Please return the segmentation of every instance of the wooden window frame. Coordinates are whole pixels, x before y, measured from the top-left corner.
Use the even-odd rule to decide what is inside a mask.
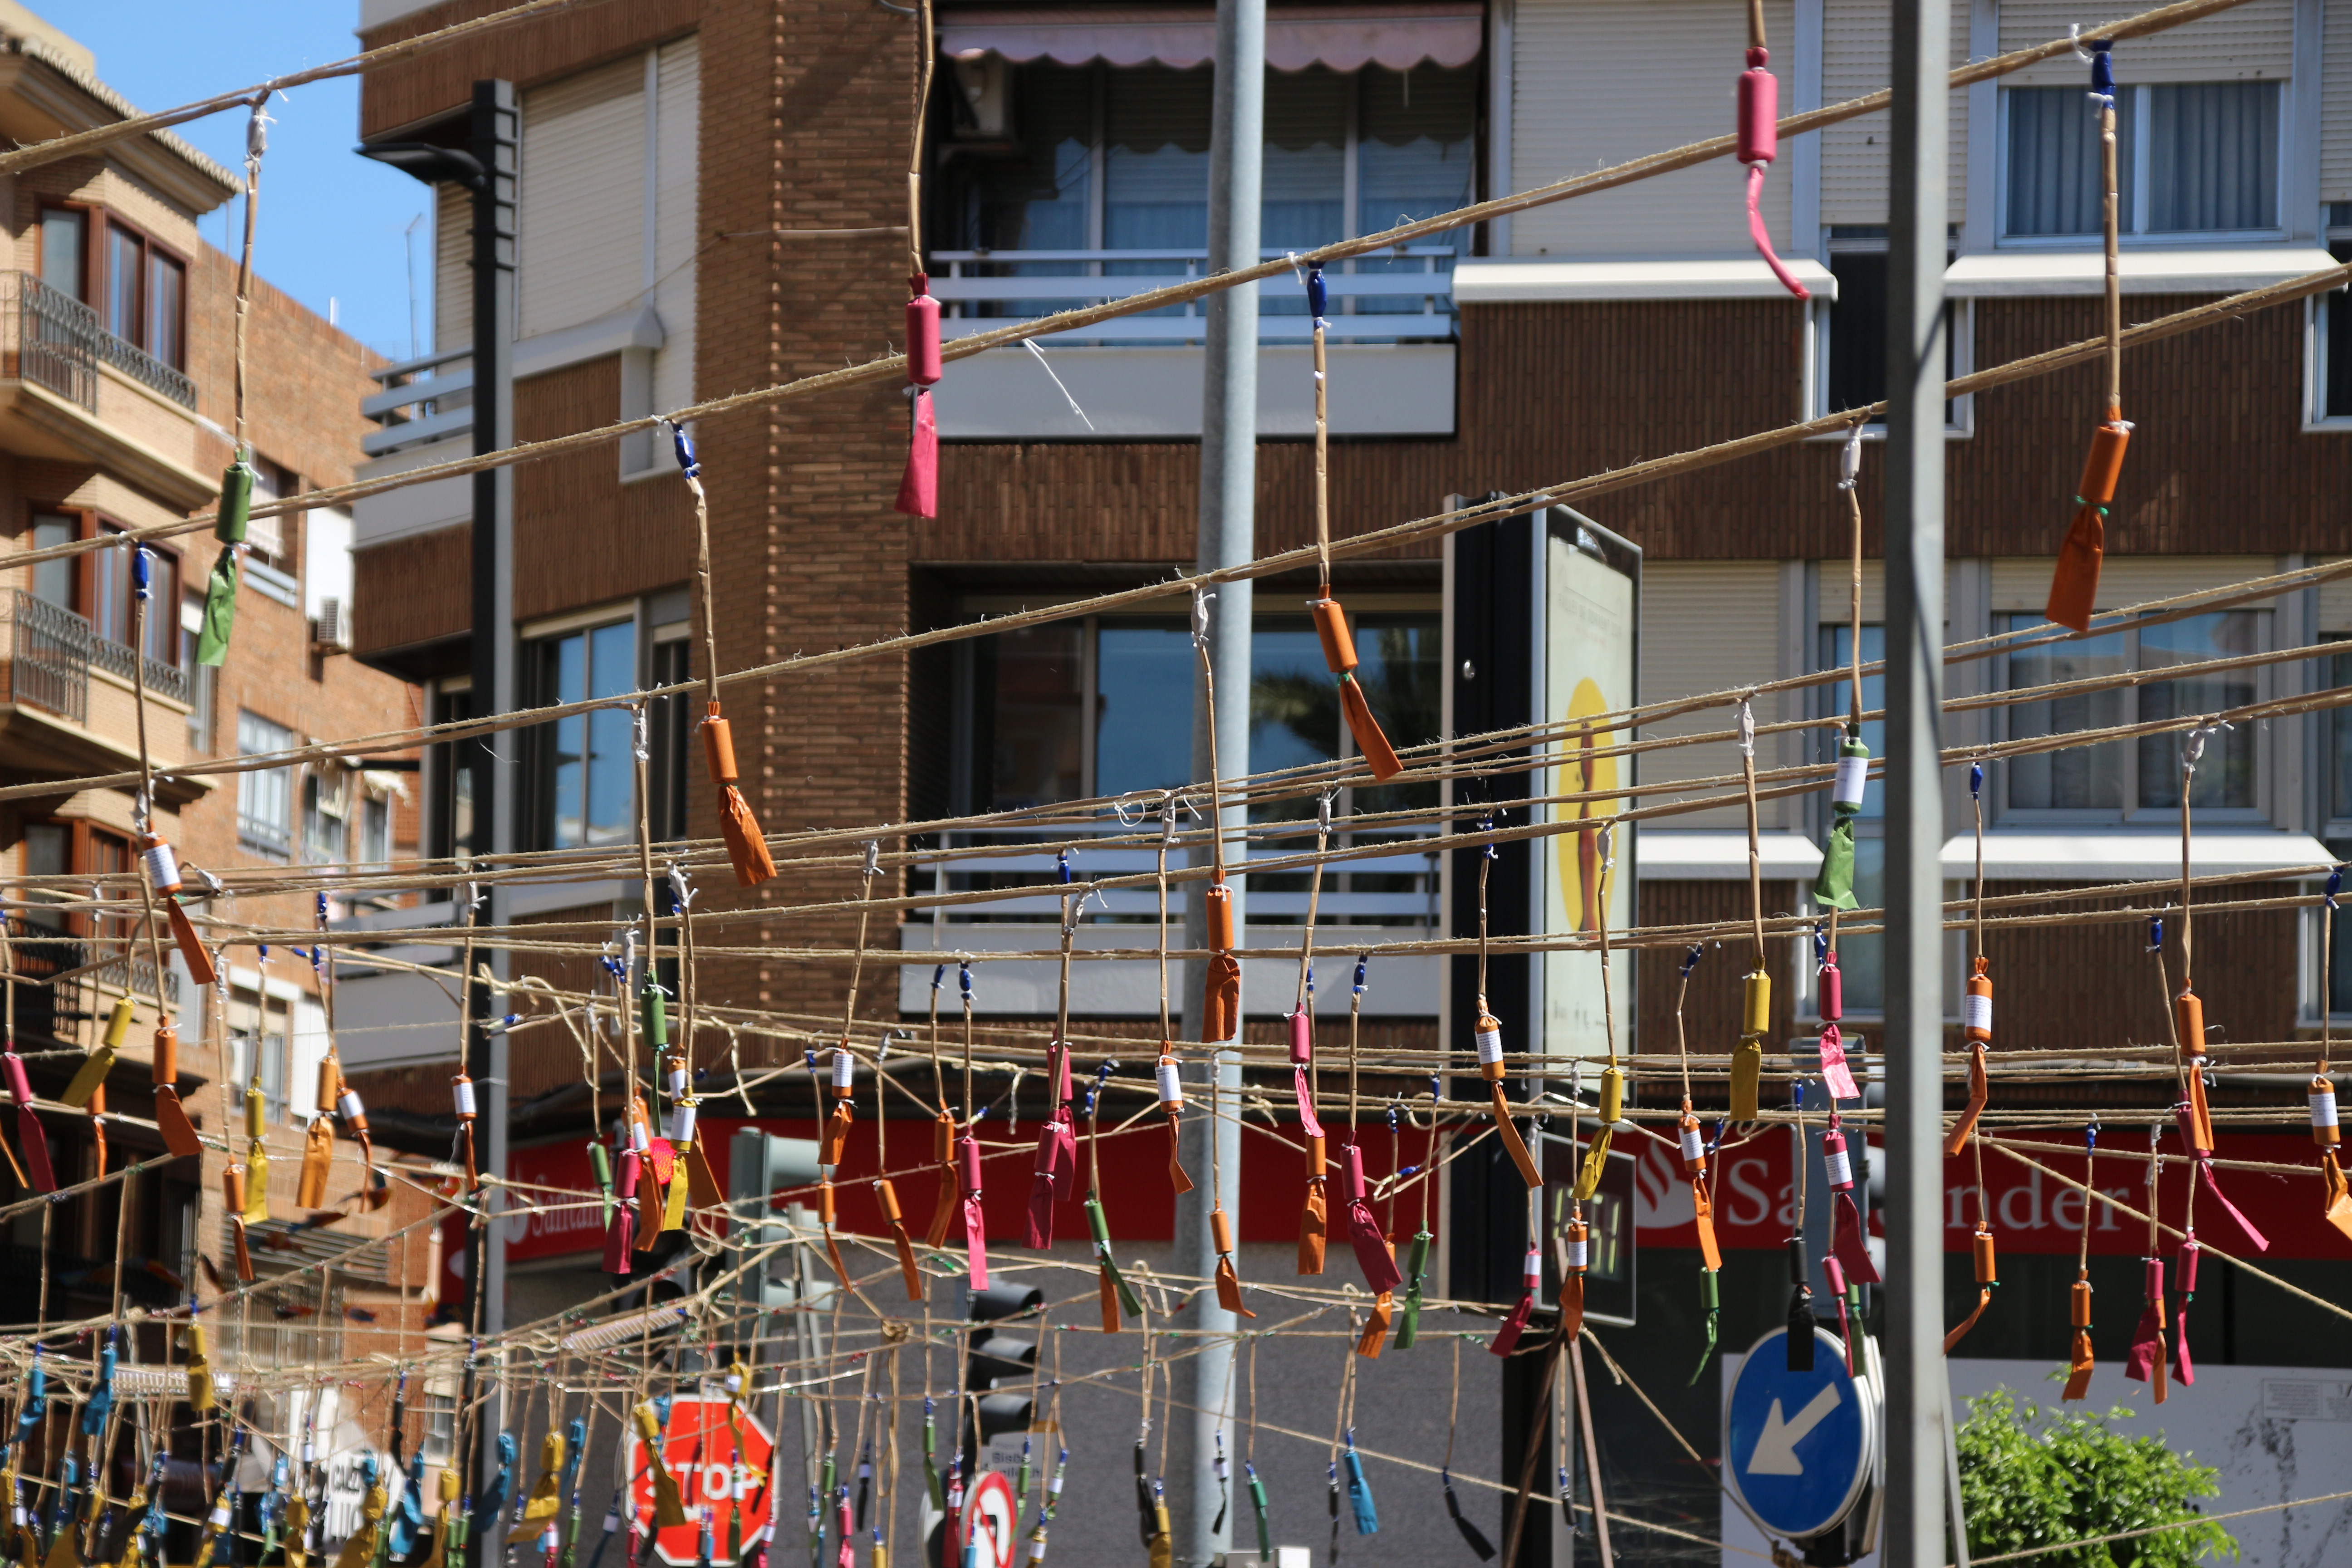
[[[77,300],[87,306],[95,290],[94,281],[97,271],[96,248],[91,242],[91,234],[102,226],[104,211],[91,204],[65,200],[43,198],[37,201],[34,221],[37,251],[32,270],[37,278],[44,276],[46,257],[38,253],[42,241],[44,214],[54,211],[73,213],[81,217],[84,226]]]
[[[86,209],[96,241],[87,247],[91,253],[85,262],[87,300],[110,332],[113,329],[104,302],[111,284],[112,231],[118,229],[140,242],[140,261],[137,294],[138,331],[133,334],[116,334],[175,371],[187,374],[189,298],[194,258],[156,237],[152,231],[110,209],[94,205]],[[182,279],[175,336],[179,350],[176,359],[155,353],[148,314],[152,295],[151,272],[154,258],[160,255],[179,268]]]

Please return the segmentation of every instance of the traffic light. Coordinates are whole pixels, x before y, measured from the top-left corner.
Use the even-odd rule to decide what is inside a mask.
[[[749,1127],[737,1131],[730,1146],[728,1194],[730,1219],[728,1247],[730,1265],[739,1266],[761,1248],[786,1241],[792,1234],[791,1226],[774,1214],[770,1199],[779,1190],[813,1185],[820,1179],[816,1143],[811,1140],[781,1138]],[[794,1304],[793,1253],[789,1249],[772,1254],[738,1277],[737,1289],[744,1306],[763,1310],[783,1310]]]
[[[1030,1393],[1038,1354],[1036,1341],[992,1327],[976,1326],[970,1334],[966,1386],[974,1391],[991,1390],[978,1398],[979,1429],[974,1441],[982,1447],[1002,1433],[1028,1429],[1034,1414]],[[1034,1287],[1002,1282],[968,1296],[967,1321],[977,1326],[1039,1311],[1045,1303],[1042,1290]]]

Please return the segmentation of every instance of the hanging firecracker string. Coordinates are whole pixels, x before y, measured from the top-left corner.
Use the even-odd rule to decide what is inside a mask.
[[[1677,1130],[1683,1172],[1689,1182],[1701,1257],[1702,1296],[1706,1310],[1706,1342],[1701,1359],[1690,1380],[1694,1385],[1711,1358],[1717,1341],[1720,1315],[1718,1279],[1721,1258],[1713,1219],[1706,1142],[1694,1108],[1685,1014],[1691,974],[1704,955],[1704,944],[1693,943],[1681,963],[1675,1005],[1678,1062],[1682,1086],[1681,1109]]]
[[[832,1088],[835,1103],[821,1135],[820,1164],[838,1167],[843,1162],[846,1139],[854,1122],[855,1061],[851,1043],[868,931],[872,887],[880,873],[878,840],[866,840],[861,875],[860,912],[842,1028],[832,1060]]]
[[[1486,989],[1489,943],[1488,885],[1491,870],[1499,852],[1490,837],[1481,854],[1478,893],[1477,1013],[1474,1037],[1479,1071],[1489,1087],[1496,1128],[1526,1187],[1538,1189],[1542,1180],[1515,1124],[1505,1085],[1506,1066],[1502,1026],[1488,1011]],[[1495,821],[1491,815],[1482,819],[1481,829],[1491,834]]]
[[[1167,1168],[1172,1191],[1180,1195],[1192,1190],[1193,1184],[1182,1167],[1181,1156],[1181,1121],[1183,1104],[1180,1061],[1176,1053],[1170,1001],[1168,948],[1170,905],[1167,858],[1173,842],[1176,803],[1172,791],[1162,798],[1162,831],[1156,862],[1159,924],[1160,1050],[1154,1067],[1154,1079],[1167,1135]],[[1212,952],[1204,1017],[1213,1017],[1219,1004],[1217,942],[1221,933],[1228,949],[1232,944],[1231,893],[1223,886],[1222,843],[1217,847],[1219,885],[1208,889],[1205,899]],[[1203,1021],[1203,1040],[1232,1037],[1214,1033],[1211,1023]],[[1196,598],[1196,626],[1202,610]],[[1213,782],[1212,821],[1215,821]]]
[[[1119,1270],[1114,1258],[1101,1194],[1099,1141],[1099,1100],[1105,1087],[1118,1063],[1107,1059],[1099,1068],[1087,1093],[1085,1110],[1087,1125],[1089,1193],[1086,1205],[1098,1275],[1102,1332],[1119,1332],[1121,1313],[1140,1319],[1144,1310],[1139,1296]]]
[[[1496,1549],[1480,1529],[1463,1511],[1451,1474],[1458,1417],[1460,1390],[1461,1335],[1453,1336],[1453,1373],[1450,1390],[1448,1429],[1445,1455],[1440,1472],[1446,1511],[1467,1545],[1482,1563],[1494,1560]]]
[[[1622,1118],[1624,1074],[1619,1064],[1614,1023],[1609,942],[1607,884],[1614,866],[1612,826],[1599,828],[1598,874],[1603,891],[1594,904],[1607,1062],[1602,1071],[1598,1094],[1595,1132],[1577,1170],[1572,1194],[1579,1206],[1595,1194],[1605,1169],[1614,1127]],[[1591,837],[1592,829],[1580,833],[1580,839]]]
[[[1975,823],[1976,873],[1973,884],[1974,910],[1970,930],[1972,963],[1963,998],[1963,1036],[1969,1050],[1968,1079],[1969,1100],[1943,1143],[1946,1158],[1955,1157],[1968,1148],[1989,1100],[1988,1051],[1992,1039],[1993,988],[1983,947],[1983,858],[1982,763],[1970,764],[1969,789]]]
[[[1737,160],[1747,167],[1746,210],[1752,245],[1777,279],[1800,302],[1811,298],[1807,288],[1794,277],[1775,252],[1759,205],[1767,167],[1777,156],[1778,83],[1769,70],[1762,0],[1748,0],[1747,68],[1738,78]]]
[[[1841,453],[1841,476],[1837,487],[1846,499],[1850,527],[1849,645],[1852,670],[1848,721],[1839,738],[1832,789],[1832,823],[1823,851],[1823,860],[1812,890],[1815,901],[1831,911],[1831,948],[1834,951],[1837,911],[1858,907],[1853,890],[1856,823],[1864,803],[1870,753],[1862,737],[1863,718],[1861,588],[1862,584],[1863,519],[1857,492],[1864,423],[1858,419],[1849,431]],[[1839,1089],[1840,1098],[1853,1098],[1851,1092]]]
[[[1085,889],[1064,893],[1060,939],[1060,963],[1055,1038],[1047,1048],[1048,1114],[1040,1128],[1035,1152],[1024,1242],[1033,1248],[1049,1248],[1054,1239],[1055,1205],[1068,1201],[1075,1192],[1076,1161],[1069,1046],[1067,1042],[1070,972],[1075,932],[1087,893]],[[1069,879],[1067,850],[1059,858],[1064,881]]]
[[[2147,1231],[2144,1259],[2145,1280],[2143,1310],[2135,1330],[2125,1369],[2126,1379],[2152,1384],[2156,1402],[2162,1405],[2168,1397],[2165,1272],[2159,1247],[2159,1184],[2163,1161],[2158,1148],[2163,1130],[2161,1122],[2150,1122],[2147,1169]]]
[[[1213,1248],[1217,1258],[1213,1275],[1219,1305],[1225,1310],[1253,1320],[1257,1315],[1244,1304],[1241,1283],[1232,1256],[1234,1245],[1231,1221],[1223,1205],[1222,1187],[1223,1163],[1215,1157],[1213,1150],[1210,1164],[1212,1182],[1212,1205],[1211,1220]],[[1215,1140],[1222,1113],[1220,1073],[1213,1058],[1209,1083],[1209,1137]]]
[[[1288,1020],[1289,1051],[1294,1092],[1305,1149],[1305,1186],[1298,1225],[1297,1274],[1304,1277],[1322,1274],[1328,1230],[1325,1132],[1318,1115],[1318,1083],[1314,1051],[1313,1012],[1313,943],[1325,854],[1330,833],[1331,795],[1327,791],[1318,801],[1316,862],[1311,870],[1306,921],[1303,931],[1294,1009]]]
[[[2320,997],[2323,1026],[2320,1050],[2307,1094],[2313,1139],[2319,1151],[2324,1217],[2347,1237],[2352,1238],[2352,1187],[2340,1165],[2337,1151],[2341,1139],[2336,1097],[2329,1066],[2332,1055],[2332,982],[2329,967],[2332,952],[2332,930],[2345,868],[2339,865],[2331,869],[2324,896]],[[28,1113],[20,1111],[20,1122]],[[12,1075],[22,1070],[12,1067]]]
[[[757,820],[741,790],[730,721],[721,716],[711,579],[708,502],[696,448],[682,425],[670,423],[675,457],[694,501],[697,522],[697,607],[700,612],[705,668],[705,715],[700,724],[710,781],[719,790],[717,820],[740,886],[750,889],[773,878],[776,868]]]
[[[1196,588],[1192,597],[1192,640],[1202,674],[1204,722],[1208,743],[1209,835],[1213,857],[1213,883],[1203,893],[1207,958],[1200,1037],[1203,1043],[1216,1044],[1238,1040],[1241,1019],[1241,966],[1234,952],[1236,934],[1232,889],[1226,884],[1225,827],[1222,816],[1222,792],[1216,739],[1216,693],[1209,642],[1209,600],[1213,596]],[[1174,1127],[1171,1123],[1171,1174],[1180,1193],[1191,1189],[1175,1161]],[[1161,898],[1165,903],[1165,853],[1171,830],[1163,826]],[[1163,1043],[1171,1037],[1163,1028]]]
[[[957,1143],[957,1167],[961,1194],[961,1207],[970,1289],[976,1291],[988,1289],[985,1219],[982,1199],[982,1152],[977,1140],[972,1064],[974,1004],[968,963],[962,969],[962,1133]]]
[[[929,292],[922,234],[922,168],[929,87],[935,58],[929,0],[919,0],[917,9],[919,47],[908,176],[908,299],[905,310],[907,394],[910,401],[910,441],[908,458],[894,507],[901,513],[922,520],[937,516],[940,457],[937,424],[929,390],[943,374],[940,301]]]
[[[1831,1253],[1847,1279],[1859,1285],[1882,1284],[1880,1274],[1869,1251],[1864,1220],[1854,1195],[1855,1181],[1848,1142],[1842,1131],[1840,1112],[1832,1100],[1828,1125],[1822,1137],[1822,1149],[1826,1176],[1832,1193],[1832,1240]]]
[[[2106,355],[2105,417],[2095,428],[2075,499],[2076,509],[2059,552],[2045,608],[2046,619],[2079,632],[2086,631],[2095,606],[2103,558],[2105,521],[2116,488],[2132,425],[2122,418],[2120,392],[2122,337],[2119,274],[2119,195],[2117,121],[2111,38],[2076,45],[2076,54],[2091,66],[2090,99],[2100,117]]]
[[[1355,672],[1360,666],[1345,610],[1332,595],[1328,469],[1328,444],[1327,336],[1327,287],[1320,266],[1308,268],[1306,283],[1312,329],[1315,442],[1315,518],[1318,560],[1318,592],[1308,606],[1330,671],[1336,679],[1345,721],[1374,781],[1384,781],[1402,772],[1402,764],[1377,721]]]
[[[2098,1125],[2095,1114],[2085,1131],[2085,1165],[2084,1214],[2078,1244],[2078,1272],[2070,1290],[2070,1321],[2074,1331],[2068,1376],[2062,1393],[2062,1401],[2079,1401],[2084,1398],[2095,1364],[2091,1336],[2093,1315],[2093,1288],[2089,1280],[2087,1262],[2094,1205],[2086,1195],[2095,1192],[2095,1162]]]
[[[247,136],[244,227],[236,284],[233,326],[234,374],[232,460],[225,473],[215,523],[215,540],[221,546],[208,578],[196,648],[198,664],[218,668],[224,663],[233,631],[240,572],[238,560],[246,548],[252,493],[258,476],[247,439],[247,327],[252,293],[259,171],[267,144],[266,93],[251,100]]]
[[[1969,1142],[1974,1163],[1973,1183],[1977,1223],[1970,1241],[1975,1279],[1979,1290],[1979,1301],[1969,1316],[1946,1335],[1942,1348],[1947,1356],[1985,1313],[1998,1283],[1995,1239],[1990,1223],[1991,1210],[1982,1166],[1983,1139],[1975,1137]]]
[[[1244,1469],[1251,1500],[1261,1562],[1274,1562],[1266,1489],[1254,1464],[1257,1408],[1256,1377],[1259,1335],[1249,1334],[1249,1415],[1244,1439]]]
[[[959,1197],[955,1154],[956,1120],[949,1106],[946,1073],[940,1050],[938,1017],[939,997],[945,964],[936,965],[931,982],[929,1037],[934,1086],[940,1109],[933,1121],[934,1144],[932,1156],[936,1173],[934,1207],[926,1233],[926,1245],[935,1249],[942,1247],[954,1218]],[[960,963],[960,984],[968,996],[971,984],[969,962]]]
[[[1745,806],[1754,968],[1743,978],[1742,1037],[1733,1053],[1729,1090],[1730,1116],[1735,1122],[1753,1122],[1759,1116],[1764,1037],[1770,1031],[1771,986],[1763,927],[1759,824],[1755,757],[1756,731],[1751,702],[1743,696],[1738,710],[1738,743],[1740,756]]]
[[[1814,1334],[1817,1321],[1810,1282],[1810,1267],[1803,1237],[1803,1217],[1807,1213],[1808,1157],[1804,1114],[1804,1080],[1800,1077],[1791,1082],[1795,1185],[1792,1211],[1796,1229],[1785,1242],[1791,1289],[1786,1317],[1786,1365],[1790,1371],[1811,1371],[1815,1363],[1816,1343]]]

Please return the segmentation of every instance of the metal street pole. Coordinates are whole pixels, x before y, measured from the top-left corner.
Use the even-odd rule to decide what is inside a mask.
[[[1944,413],[1949,0],[1898,0],[1894,10],[1885,502],[1887,699],[1886,1055],[1887,1267],[1884,1340],[1887,1375],[1887,1489],[1882,1553],[1886,1568],[1933,1568],[1945,1563],[1945,1373],[1941,1350],[1944,1252],[1940,1207],[1944,953],[1939,856],[1945,835],[1939,751],[1944,594]]]
[[[473,446],[476,456],[492,454],[512,444],[511,340],[514,316],[520,121],[514,84],[490,79],[473,83],[471,150],[485,172],[473,198]],[[514,707],[516,648],[511,633],[513,469],[499,466],[472,479],[472,715],[480,719]],[[497,997],[468,977],[467,1074],[476,1081],[486,1137],[483,1169],[503,1177],[509,1149],[509,1039],[482,1026],[498,1012]],[[504,856],[516,850],[516,733],[509,730],[466,743],[474,804],[473,853]],[[472,1289],[479,1293],[484,1337],[502,1333],[506,1317],[506,1269],[502,1241],[495,1224],[483,1227]],[[481,921],[501,928],[510,921],[509,894],[503,883],[492,883]],[[508,954],[500,948],[489,955],[494,975],[502,983],[508,974]],[[494,1406],[479,1429],[493,1432],[505,1423]]]
[[[1220,292],[1208,300],[1197,560],[1202,570],[1244,563],[1254,556],[1258,300],[1255,287]],[[1208,222],[1210,271],[1235,270],[1258,260],[1265,0],[1218,0],[1215,45]],[[1196,1356],[1175,1363],[1179,1395],[1196,1414],[1175,1417],[1167,1481],[1176,1562],[1202,1568],[1230,1545],[1234,1508],[1220,1510],[1216,1466],[1220,1436],[1230,1441],[1234,1341],[1208,1340]],[[1221,1182],[1239,1200],[1238,1056],[1221,1050],[1186,1072],[1193,1106],[1182,1127],[1182,1159],[1197,1185],[1176,1208],[1176,1266],[1206,1281],[1217,1263],[1209,1215]],[[1216,698],[1215,771],[1229,779],[1248,773],[1252,584],[1233,581],[1221,586],[1209,620],[1209,655]],[[1209,1334],[1231,1334],[1236,1321],[1206,1286],[1194,1293],[1187,1326]],[[1187,946],[1198,952],[1206,943],[1205,883],[1198,883],[1186,909]],[[1196,702],[1192,777],[1207,778],[1212,752],[1205,705]],[[1186,1036],[1198,1035],[1203,964],[1185,964]],[[1247,818],[1246,806],[1231,802],[1221,811],[1219,826],[1235,852]],[[1235,935],[1245,930],[1245,877],[1229,874]],[[1212,1120],[1202,1092],[1213,1074],[1225,1114]],[[1245,851],[1228,858],[1245,868]]]

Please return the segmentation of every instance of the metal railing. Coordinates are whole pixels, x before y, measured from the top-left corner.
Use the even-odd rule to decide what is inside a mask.
[[[1205,250],[931,251],[930,292],[943,303],[942,334],[952,338],[1085,305],[1129,297],[1203,275]],[[1448,246],[1402,247],[1349,261],[1325,273],[1331,307],[1328,336],[1350,342],[1451,341],[1457,331],[1450,281],[1457,252]],[[1205,300],[1077,329],[1066,340],[1108,343],[1202,340],[1206,331]],[[1302,278],[1294,273],[1260,281],[1260,342],[1304,342],[1312,337]],[[1270,249],[1265,258],[1277,259],[1286,253]]]
[[[184,704],[189,700],[189,680],[185,671],[149,656],[143,661],[145,688],[149,695],[163,697]],[[91,664],[127,681],[132,679],[133,649],[125,645],[93,635],[90,656]]]
[[[469,350],[444,351],[377,369],[369,374],[383,389],[362,399],[362,413],[382,427],[362,437],[362,453],[371,458],[470,433],[472,374]]]
[[[22,589],[11,589],[3,600],[7,609],[5,691],[8,701],[38,707],[79,723],[87,721],[89,671],[94,633],[87,619]]]
[[[190,377],[105,328],[95,310],[51,287],[32,273],[10,273],[16,296],[17,374],[95,413],[97,405],[98,366],[106,364],[186,408],[194,409],[197,387]]]

